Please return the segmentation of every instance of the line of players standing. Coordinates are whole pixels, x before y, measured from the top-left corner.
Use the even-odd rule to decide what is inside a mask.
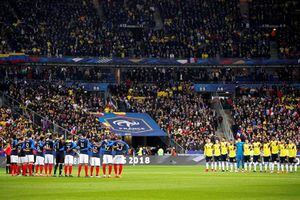
[[[32,134],[27,134],[25,137],[21,136],[16,136],[12,139],[11,148],[12,146],[11,159],[11,170],[12,176],[20,175],[25,176],[33,176],[35,171],[35,176],[52,176],[52,170],[54,164],[54,177],[59,169],[59,176],[63,176],[62,172],[64,167],[64,173],[66,177],[72,177],[72,173],[75,155],[79,155],[78,162],[78,172],[77,176],[80,177],[82,167],[84,167],[85,177],[93,177],[94,168],[96,172],[95,176],[100,178],[99,174],[101,163],[101,157],[102,159],[102,165],[103,177],[111,177],[112,167],[114,167],[115,177],[121,177],[123,169],[123,165],[125,164],[125,157],[128,152],[129,147],[120,137],[108,136],[100,142],[97,138],[87,139],[85,134],[80,135],[77,141],[72,140],[73,136],[69,136],[66,140],[62,135],[60,138],[53,139],[51,134],[47,134],[45,138],[39,136],[35,138]],[[88,173],[90,165],[90,174]]]
[[[268,170],[273,173],[276,165],[278,173],[282,172],[296,172],[298,163],[296,162],[297,148],[293,141],[288,139],[287,141],[283,140],[279,141],[273,137],[270,141],[266,139],[261,142],[257,139],[250,143],[247,138],[243,143],[239,137],[236,142],[232,140],[228,142],[223,138],[221,141],[217,140],[213,143],[208,138],[204,147],[204,153],[206,160],[206,171],[209,171],[209,164],[211,164],[211,170],[216,172],[219,166],[219,170],[226,171],[237,172],[241,169],[243,171],[251,171],[253,166],[253,171],[256,172],[257,170],[257,166],[259,165],[260,172],[264,171],[267,172]]]

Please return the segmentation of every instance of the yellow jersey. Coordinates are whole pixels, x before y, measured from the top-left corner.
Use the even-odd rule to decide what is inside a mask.
[[[230,144],[228,147],[229,155],[227,155],[231,158],[237,157],[236,156],[236,150],[234,145]]]
[[[214,156],[220,156],[221,154],[220,144],[218,143],[219,144],[214,144],[213,147],[214,152]]]
[[[293,143],[287,145],[288,153],[288,157],[292,158],[296,157],[297,152],[296,145]]]
[[[261,151],[261,143],[259,142],[254,142],[253,145],[253,155],[257,156],[260,155]]]
[[[264,143],[263,146],[263,153],[264,157],[269,157],[271,154],[270,144],[268,143]]]
[[[272,141],[270,142],[271,152],[273,154],[278,154],[279,152],[279,150],[278,141]]]
[[[204,152],[205,156],[212,157],[213,155],[213,144],[211,143],[206,143],[204,147]]]
[[[250,152],[251,146],[248,142],[248,144],[244,143],[243,147],[244,151],[244,156],[250,156]]]
[[[227,142],[222,142],[220,143],[221,147],[221,154],[223,155],[227,155],[228,153]]]
[[[282,157],[286,157],[288,152],[287,148],[285,147],[288,147],[284,144],[280,144],[279,147],[279,152],[280,150],[279,156]]]

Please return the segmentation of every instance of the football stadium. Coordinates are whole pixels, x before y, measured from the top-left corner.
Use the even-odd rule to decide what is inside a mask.
[[[286,200],[300,199],[300,173],[298,169],[300,162],[300,3],[296,0],[1,0],[0,5],[0,199],[82,199],[125,200],[137,199],[150,200],[233,199]]]

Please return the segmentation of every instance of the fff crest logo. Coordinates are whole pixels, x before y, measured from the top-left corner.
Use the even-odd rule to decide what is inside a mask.
[[[117,117],[113,118],[109,118],[105,120],[110,124],[112,130],[126,132],[137,132],[135,133],[142,132],[151,131],[152,129],[150,125],[144,120],[139,118],[120,117]]]

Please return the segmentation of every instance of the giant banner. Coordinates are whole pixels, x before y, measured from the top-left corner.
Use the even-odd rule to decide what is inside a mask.
[[[162,131],[158,125],[148,114],[144,113],[129,113],[119,112],[115,112],[113,113],[103,113],[101,117],[100,115],[98,118],[99,122],[106,127],[108,127],[113,133],[124,136],[126,135],[137,136],[167,136],[167,134],[163,131]]]

